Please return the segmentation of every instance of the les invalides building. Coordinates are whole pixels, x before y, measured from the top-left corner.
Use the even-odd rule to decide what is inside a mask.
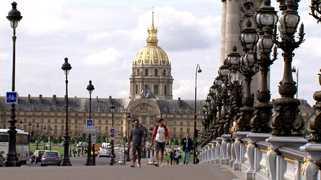
[[[132,126],[132,122],[127,119],[129,113],[132,118],[138,118],[141,124],[146,130],[150,139],[151,129],[157,124],[157,120],[161,118],[165,120],[171,139],[178,139],[183,138],[187,132],[193,137],[194,131],[194,100],[183,100],[179,98],[174,100],[172,95],[173,79],[171,72],[171,64],[166,53],[162,48],[158,46],[157,29],[154,25],[154,12],[152,18],[152,23],[148,30],[147,44],[137,54],[132,65],[132,73],[130,77],[130,91],[129,98],[114,98],[110,96],[106,98],[92,98],[92,118],[97,129],[96,136],[104,136],[110,139],[110,130],[112,127],[112,115],[114,119],[115,135],[116,144],[122,142],[123,138],[127,136],[128,131]],[[16,127],[31,132],[34,136],[38,133],[39,136],[44,135],[58,137],[63,137],[65,133],[65,98],[54,95],[51,97],[44,97],[40,95],[36,97],[29,95],[26,97],[19,97],[19,101],[16,107]],[[74,97],[69,99],[69,134],[71,138],[83,136],[82,126],[86,126],[86,121],[89,116],[89,98],[82,98]],[[10,106],[5,103],[5,96],[0,96],[0,128],[9,128],[10,110]],[[199,99],[196,103],[197,109],[197,129],[202,130],[202,109],[203,101]]]

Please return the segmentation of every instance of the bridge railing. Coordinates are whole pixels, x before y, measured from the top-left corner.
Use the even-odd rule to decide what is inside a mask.
[[[296,140],[292,137],[286,137],[276,138],[268,134],[259,134],[259,137],[253,133],[247,132],[245,136],[238,136],[234,139],[229,135],[225,135],[210,142],[204,146],[200,154],[200,164],[218,164],[231,167],[232,171],[241,171],[244,175],[244,179],[253,179],[266,180],[270,179],[275,180],[310,180],[314,179],[321,180],[320,171],[316,164],[319,162],[313,161],[315,154],[321,154],[321,151],[316,148],[316,144],[307,143],[305,139],[296,138]]]

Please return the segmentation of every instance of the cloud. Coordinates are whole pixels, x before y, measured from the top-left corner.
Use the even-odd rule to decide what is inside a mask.
[[[122,64],[121,63],[121,53],[116,50],[117,49],[111,48],[109,48],[105,50],[100,52],[94,52],[87,56],[83,61],[83,63],[88,65],[95,66],[112,66],[117,67],[116,65]],[[112,69],[114,69],[113,67]]]

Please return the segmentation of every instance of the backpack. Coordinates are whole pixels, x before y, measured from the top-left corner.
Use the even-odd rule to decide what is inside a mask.
[[[157,132],[159,125],[157,125],[156,128],[156,132]],[[164,126],[165,133],[166,131],[166,126],[164,124],[163,128]]]

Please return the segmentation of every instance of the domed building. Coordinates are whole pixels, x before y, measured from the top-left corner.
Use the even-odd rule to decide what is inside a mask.
[[[130,82],[130,91],[129,98],[100,97],[93,98],[91,108],[93,123],[97,130],[91,137],[103,137],[110,140],[111,136],[110,131],[113,126],[115,130],[115,143],[122,144],[124,139],[128,136],[128,131],[132,125],[131,119],[137,118],[148,133],[148,138],[150,141],[152,130],[157,124],[158,119],[163,118],[169,131],[170,139],[181,139],[188,133],[193,137],[194,133],[195,109],[196,104],[197,124],[197,129],[202,130],[202,110],[203,100],[185,100],[180,98],[174,99],[172,93],[173,78],[171,74],[171,64],[166,53],[162,48],[158,46],[157,30],[154,25],[154,11],[152,14],[152,23],[148,30],[147,45],[139,50],[132,64],[132,73],[129,78]],[[16,115],[17,123],[15,127],[31,132],[31,136],[44,136],[63,137],[65,133],[65,98],[54,95],[51,97],[44,97],[40,94],[38,97],[29,95],[26,97],[19,97],[19,102],[16,106],[17,111]],[[70,138],[82,137],[84,133],[83,127],[86,126],[86,121],[89,115],[89,98],[69,97],[68,103]],[[5,96],[0,96],[0,128],[9,128],[10,105],[5,103]]]
[[[146,40],[147,45],[140,50],[137,54],[135,59],[133,63],[132,71],[132,75],[130,77],[130,98],[136,98],[145,97],[163,99],[173,99],[172,90],[173,78],[171,75],[171,66],[170,62],[166,53],[162,48],[158,46],[157,29],[154,25],[154,12],[152,12],[152,23],[148,30],[148,36]]]

